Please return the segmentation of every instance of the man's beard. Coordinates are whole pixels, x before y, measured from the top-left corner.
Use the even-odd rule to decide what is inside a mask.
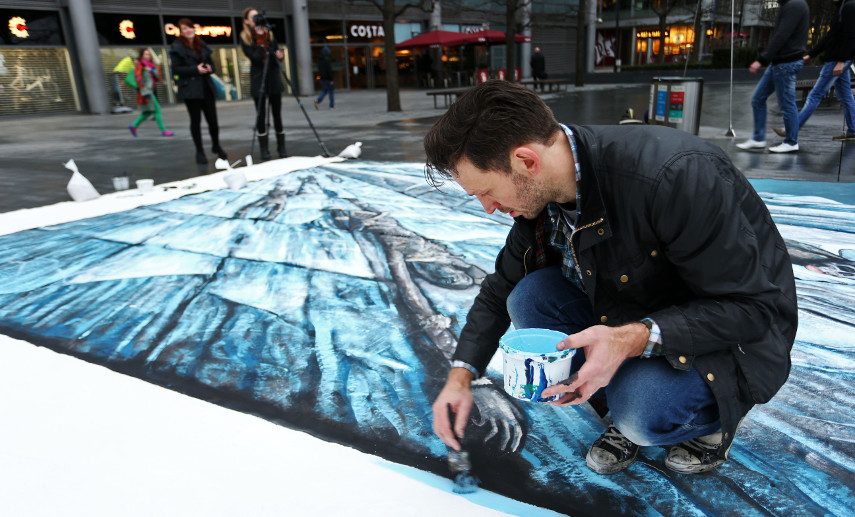
[[[556,198],[546,187],[542,185],[525,175],[512,172],[511,177],[513,183],[516,188],[516,193],[519,206],[515,207],[515,211],[520,215],[528,219],[534,219],[545,207],[550,200]]]

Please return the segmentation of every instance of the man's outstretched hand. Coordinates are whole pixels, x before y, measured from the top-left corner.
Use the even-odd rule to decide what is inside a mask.
[[[640,356],[643,351],[649,337],[649,329],[640,322],[616,327],[597,325],[567,337],[557,345],[557,350],[564,350],[569,348],[584,349],[585,362],[578,372],[575,380],[566,384],[553,385],[543,391],[541,396],[545,398],[561,394],[559,399],[550,403],[558,406],[582,404],[588,400],[595,392],[609,383],[626,358]]]
[[[473,395],[471,389],[472,373],[464,368],[452,368],[447,381],[444,387],[433,404],[433,431],[445,444],[457,451],[461,448],[459,439],[463,437],[473,404]],[[453,430],[449,416],[449,410],[455,414]]]

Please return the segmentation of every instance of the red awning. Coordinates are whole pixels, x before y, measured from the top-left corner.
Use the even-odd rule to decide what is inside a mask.
[[[505,33],[497,30],[484,30],[466,34],[462,34],[464,43],[473,44],[483,44],[492,45],[505,43]],[[528,42],[530,38],[521,34],[515,34],[514,39],[517,43]]]
[[[406,49],[436,46],[455,46],[463,44],[462,38],[463,34],[455,32],[439,30],[435,30],[420,34],[412,38],[396,44],[396,49]]]

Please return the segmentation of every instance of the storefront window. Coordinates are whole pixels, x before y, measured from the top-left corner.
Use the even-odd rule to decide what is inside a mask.
[[[0,115],[72,111],[79,109],[78,103],[69,65],[70,61],[67,50],[63,48],[6,48],[0,48]]]
[[[58,13],[54,11],[45,11],[14,9],[0,9],[0,20],[2,24],[0,28],[0,45],[26,46],[31,45],[55,45],[60,46],[65,44]]]
[[[422,33],[422,23],[395,23],[395,41],[400,42],[404,41]]]
[[[159,17],[154,15],[137,15],[105,13],[95,13],[94,17],[100,46],[145,46],[154,45],[158,46],[163,44],[162,32]]]

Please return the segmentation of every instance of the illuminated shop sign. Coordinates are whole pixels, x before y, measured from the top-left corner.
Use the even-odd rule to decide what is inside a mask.
[[[8,24],[9,31],[12,35],[22,39],[28,38],[29,34],[27,30],[26,21],[25,19],[19,16],[14,16],[9,19]]]
[[[228,26],[206,25],[197,24],[194,25],[196,35],[203,37],[216,38],[230,38],[232,34],[232,27]],[[168,23],[164,25],[164,32],[168,35],[177,37],[181,36],[180,27],[175,24]]]
[[[637,32],[636,36],[643,39],[650,38],[660,38],[660,30],[643,30]],[[670,37],[670,31],[666,29],[665,33],[665,37]]]
[[[136,38],[134,23],[130,20],[124,19],[119,24],[119,31],[121,36],[127,39],[131,40]]]
[[[385,32],[382,24],[376,24],[360,22],[350,22],[347,33],[349,40],[368,40],[385,39]]]

